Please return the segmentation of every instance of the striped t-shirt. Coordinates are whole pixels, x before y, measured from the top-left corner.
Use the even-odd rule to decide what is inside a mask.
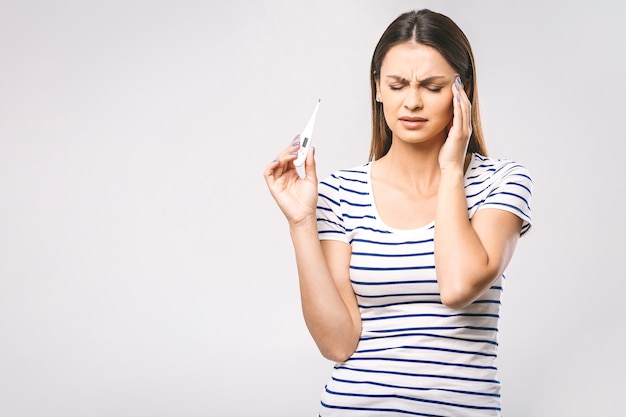
[[[354,417],[377,416],[500,416],[500,389],[496,365],[498,324],[503,277],[473,303],[462,309],[452,309],[442,304],[436,277],[434,258],[434,222],[417,229],[399,230],[386,226],[378,214],[372,194],[370,163],[352,169],[337,171],[320,183],[317,213],[320,239],[340,240],[351,244],[350,278],[362,316],[362,333],[355,353],[347,361],[336,364],[321,398],[320,416],[347,416]],[[514,213],[523,220],[522,235],[529,230],[532,181],[526,168],[516,162],[494,159],[474,154],[464,177],[469,219],[481,208],[497,208]]]

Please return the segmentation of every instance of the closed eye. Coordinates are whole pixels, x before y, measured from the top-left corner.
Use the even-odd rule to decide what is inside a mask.
[[[392,84],[394,85],[389,85],[389,87],[392,91],[396,91],[401,90],[407,85],[405,84]]]
[[[423,87],[429,91],[437,93],[441,92],[443,88],[443,86],[442,86],[428,85],[430,86],[425,86]]]

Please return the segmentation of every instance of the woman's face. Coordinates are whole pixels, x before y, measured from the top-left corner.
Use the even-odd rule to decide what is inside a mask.
[[[393,135],[393,140],[399,140],[410,143],[423,143],[434,138],[445,140],[452,116],[453,104],[452,84],[458,75],[438,51],[431,47],[411,42],[406,42],[392,47],[383,59],[377,84],[377,98],[382,102],[385,119]]]

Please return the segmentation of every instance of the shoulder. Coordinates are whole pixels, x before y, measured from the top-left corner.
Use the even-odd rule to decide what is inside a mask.
[[[511,212],[521,218],[523,222],[521,234],[525,234],[531,228],[531,205],[533,185],[531,175],[525,166],[515,161],[495,158],[474,154],[466,175],[466,193],[470,218],[478,210],[485,208],[495,208]]]
[[[317,219],[319,238],[325,240],[337,240],[348,242],[346,234],[351,228],[351,214],[355,208],[360,208],[369,206],[368,198],[369,194],[369,162],[352,168],[338,170],[332,173],[319,182],[318,191]]]
[[[479,183],[484,181],[488,181],[492,182],[499,181],[505,178],[509,179],[518,179],[520,183],[527,183],[532,185],[532,180],[531,173],[522,163],[509,159],[489,157],[474,153],[466,174],[469,185]]]
[[[369,178],[370,162],[346,169],[342,169],[335,171],[320,181],[320,187],[328,187],[338,191],[347,184],[351,184],[356,187],[364,186],[369,183]]]

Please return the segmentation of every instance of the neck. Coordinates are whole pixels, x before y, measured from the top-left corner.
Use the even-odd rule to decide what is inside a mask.
[[[394,179],[397,184],[402,184],[420,194],[429,194],[436,193],[440,178],[440,171],[438,158],[442,143],[416,144],[410,144],[400,141],[394,141],[388,153],[383,157],[376,161],[377,169],[379,175]]]

